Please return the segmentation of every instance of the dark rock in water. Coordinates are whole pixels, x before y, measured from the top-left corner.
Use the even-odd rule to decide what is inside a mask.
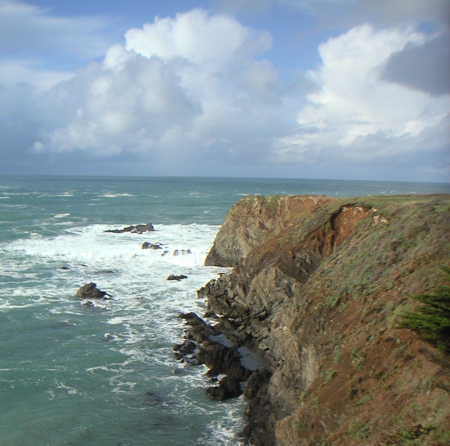
[[[189,249],[186,250],[184,249],[181,250],[177,249],[173,251],[173,256],[186,255],[192,254],[192,251]]]
[[[198,362],[205,364],[210,369],[206,375],[213,377],[222,374],[226,374],[229,378],[233,378],[239,381],[246,381],[252,372],[240,364],[241,356],[234,347],[227,347],[217,342],[213,341],[207,342],[207,341],[203,343],[197,356]]]
[[[60,268],[62,269],[60,270],[70,270],[70,266],[64,266]]]
[[[142,234],[146,232],[151,232],[156,231],[151,223],[150,223],[145,224],[132,225],[119,229],[112,229],[106,230],[103,232],[116,233],[127,233],[125,232],[133,233]]]
[[[185,340],[182,344],[178,344],[174,345],[173,349],[176,353],[175,352],[175,356],[177,359],[181,359],[187,355],[192,354],[195,350],[197,346],[196,343],[191,340]]]
[[[190,313],[181,313],[178,318],[184,319],[188,325],[194,326],[199,325],[204,325],[207,323],[202,319],[197,315],[197,314],[193,312],[188,312]]]
[[[206,392],[212,399],[221,401],[239,396],[243,393],[241,387],[240,381],[234,377],[231,377],[227,375],[220,381],[218,386],[210,387],[206,389]]]
[[[83,306],[89,307],[93,307],[95,306],[93,302],[92,301],[88,301],[84,303],[83,302]]]
[[[153,244],[148,242],[144,242],[142,245],[142,249],[147,249],[158,250],[163,249],[163,247],[161,243],[159,243]]]
[[[106,292],[99,289],[97,287],[95,283],[92,282],[83,286],[77,291],[76,296],[77,297],[81,299],[108,299],[112,297],[111,295]]]
[[[171,276],[167,277],[167,280],[171,280],[178,281],[185,279],[186,279],[189,277],[185,275],[169,275]]]

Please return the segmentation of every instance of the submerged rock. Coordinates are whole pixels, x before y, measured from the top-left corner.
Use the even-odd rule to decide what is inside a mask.
[[[83,286],[77,291],[76,296],[77,297],[81,299],[108,299],[112,298],[112,296],[106,292],[99,289],[95,283],[92,282]]]

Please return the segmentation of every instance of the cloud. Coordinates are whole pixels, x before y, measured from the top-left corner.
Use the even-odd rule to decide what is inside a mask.
[[[383,26],[397,26],[403,24],[413,24],[428,21],[442,24],[446,26],[450,26],[450,3],[446,0],[429,0],[425,1],[421,0],[358,0],[354,5],[351,13],[354,19],[362,21],[371,21]]]
[[[41,107],[45,122],[40,138],[34,143],[34,151],[41,153],[59,153],[83,152],[95,157],[116,157],[128,154],[138,155],[145,160],[158,162],[167,167],[184,159],[187,164],[194,166],[204,162],[216,165],[248,162],[252,159],[263,159],[273,137],[279,134],[282,127],[283,101],[277,73],[270,62],[259,57],[271,46],[271,37],[268,33],[251,30],[227,15],[211,15],[202,10],[194,10],[172,18],[156,19],[142,28],[129,30],[125,36],[125,45],[115,45],[109,49],[102,63],[92,63],[78,71],[74,78],[57,85],[44,96]]]
[[[253,13],[269,12],[272,7],[281,7],[319,17],[323,27],[333,28],[345,26],[352,27],[368,22],[380,27],[406,25],[412,25],[428,21],[450,27],[450,3],[446,0],[430,0],[426,1],[420,0],[216,0],[212,4],[218,4],[226,11]]]
[[[450,33],[446,32],[433,37],[422,45],[407,45],[403,51],[394,54],[390,57],[382,75],[382,79],[410,87],[430,94],[434,96],[438,96],[450,93]]]
[[[376,31],[370,24],[353,28],[340,36],[330,39],[319,47],[322,63],[319,71],[310,71],[309,75],[319,87],[318,91],[308,95],[308,104],[299,112],[297,130],[292,134],[275,140],[273,156],[274,161],[284,163],[291,161],[307,163],[316,163],[326,160],[337,164],[352,163],[369,166],[373,163],[398,163],[406,156],[415,156],[421,153],[431,154],[448,148],[447,140],[440,137],[438,146],[432,147],[431,142],[437,143],[435,136],[429,142],[425,136],[443,132],[448,126],[449,107],[448,97],[435,98],[424,92],[412,90],[405,86],[384,81],[383,72],[394,56],[411,47],[420,48],[427,44],[427,35],[409,29],[395,28]]]
[[[408,25],[379,27],[363,23],[337,33],[319,46],[320,66],[307,72],[282,73],[268,60],[273,38],[268,32],[252,29],[227,14],[214,14],[199,9],[159,19],[127,32],[123,43],[109,46],[102,59],[84,64],[74,73],[52,70],[36,59],[0,57],[0,145],[2,152],[1,172],[9,172],[9,165],[19,162],[60,173],[126,173],[131,174],[285,176],[440,180],[448,176],[448,85],[438,69],[431,72],[420,66],[420,59],[432,65],[445,53],[443,28],[425,31],[419,26]],[[57,19],[42,10],[31,7],[21,12],[23,21],[34,16],[42,24],[50,20],[47,36],[63,33]],[[25,6],[16,2],[0,0],[1,5]],[[406,14],[399,3],[393,1],[399,15]],[[326,3],[337,8],[347,0]],[[74,35],[70,26],[62,42]],[[27,46],[16,43],[19,53]],[[293,53],[292,60],[301,59],[302,55]],[[303,6],[313,7],[314,2],[302,2]],[[78,43],[68,50],[77,53]],[[403,64],[416,68],[411,72]]]

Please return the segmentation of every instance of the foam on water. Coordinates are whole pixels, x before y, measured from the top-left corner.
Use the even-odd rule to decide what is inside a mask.
[[[86,404],[91,405],[93,399],[110,399],[126,415],[106,438],[80,442],[74,444],[110,445],[113,440],[124,440],[123,444],[143,445],[158,444],[209,444],[226,445],[237,444],[236,432],[241,420],[242,403],[234,402],[234,415],[227,414],[203,395],[206,382],[204,367],[186,368],[174,359],[172,345],[182,339],[182,322],[177,316],[181,312],[204,310],[196,295],[196,290],[224,270],[203,266],[204,259],[213,242],[219,226],[203,225],[155,225],[155,231],[141,235],[128,233],[118,234],[103,232],[120,225],[93,225],[64,228],[59,236],[48,237],[35,233],[29,238],[16,240],[0,247],[6,255],[7,278],[0,289],[0,316],[19,310],[30,312],[29,333],[35,333],[33,341],[24,335],[22,351],[32,348],[32,342],[41,337],[43,341],[40,355],[30,354],[30,362],[20,361],[14,372],[2,368],[0,380],[15,389],[22,388],[42,411],[31,424],[40,430],[39,425],[56,416],[63,425],[62,413],[54,413],[54,404],[70,407],[82,419]],[[86,308],[74,295],[79,287],[91,281],[113,296],[113,300],[95,302],[95,308]],[[55,445],[72,441],[70,434],[58,433],[58,428],[49,426],[56,440],[34,433],[35,445]],[[157,409],[141,400],[156,388],[166,402]],[[129,426],[136,410],[147,414],[144,423],[147,427],[146,432]],[[97,418],[82,422],[92,434],[106,429],[101,426],[111,422]],[[26,415],[13,409],[6,422],[30,422]],[[179,433],[167,436],[175,422],[188,425],[188,435]],[[15,438],[2,438],[11,446],[21,445],[25,438],[18,432]],[[186,274],[188,279],[178,282],[166,281],[170,274]],[[141,249],[144,241],[161,244],[163,249]],[[122,436],[134,429],[132,441]],[[69,214],[55,214],[53,218],[68,218]],[[58,344],[52,345],[53,335],[58,333]],[[12,344],[8,351],[15,357]],[[96,412],[101,413],[106,409],[99,407]],[[17,377],[21,375],[28,377],[23,380]],[[188,437],[192,443],[183,443]]]

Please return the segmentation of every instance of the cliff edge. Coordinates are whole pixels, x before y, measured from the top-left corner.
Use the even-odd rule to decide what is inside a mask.
[[[205,264],[234,267],[232,272],[208,283],[198,294],[207,299],[209,312],[219,318],[239,344],[257,349],[267,362],[270,373],[251,395],[247,412],[248,424],[243,434],[248,444],[265,446],[320,445],[446,445],[450,442],[449,357],[424,340],[415,331],[397,328],[400,315],[416,306],[410,295],[433,292],[446,280],[440,268],[450,266],[450,195],[421,196],[362,197],[341,199],[309,196],[285,197],[248,196],[234,206],[219,232]]]

